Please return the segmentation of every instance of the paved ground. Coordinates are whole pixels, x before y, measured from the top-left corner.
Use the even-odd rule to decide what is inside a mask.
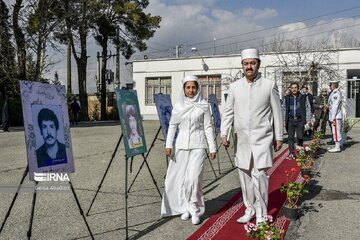
[[[350,147],[338,154],[325,153],[319,158],[317,168],[319,172],[310,194],[306,196],[304,216],[291,225],[286,239],[358,239],[360,220],[359,216],[360,212],[359,196],[360,190],[360,179],[357,171],[360,167],[359,149],[360,135],[360,127],[355,127],[351,133]],[[81,206],[86,213],[109,163],[121,133],[120,126],[116,123],[83,123],[71,129],[76,172],[70,176]],[[160,219],[161,199],[147,168],[143,167],[130,192],[128,200],[129,239],[185,239],[201,225],[194,226],[188,221],[181,221],[179,217]],[[39,190],[37,195],[32,230],[32,239],[91,239],[72,193],[67,183],[39,183],[41,188],[55,186],[62,190],[53,191]],[[94,204],[87,219],[95,239],[125,239],[125,203],[124,199],[125,179],[125,161],[123,143],[121,143]],[[11,132],[0,132],[0,224],[4,222],[5,217],[27,164],[23,129],[10,128]],[[205,161],[204,188],[206,204],[206,213],[203,222],[222,207],[239,189],[238,173],[233,170],[226,152],[220,147],[220,175],[217,160],[212,161],[217,177],[215,177],[208,160]],[[26,239],[32,203],[34,184],[26,178],[1,234],[0,239]],[[162,193],[166,169],[166,161],[161,132],[148,157],[148,162],[158,187]],[[158,121],[144,121],[148,148],[149,149],[159,127]],[[133,158],[132,171],[129,175],[129,183],[133,180],[142,160],[142,156]]]

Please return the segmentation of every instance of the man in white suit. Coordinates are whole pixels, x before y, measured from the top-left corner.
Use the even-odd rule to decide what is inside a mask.
[[[234,122],[234,131],[237,135],[237,149],[235,157],[235,163],[238,168],[244,203],[246,207],[245,215],[236,220],[240,223],[244,223],[248,222],[256,216],[256,223],[258,224],[263,221],[263,216],[267,215],[268,195],[269,178],[266,173],[267,169],[272,166],[273,160],[272,144],[276,152],[281,149],[283,142],[283,124],[280,100],[278,89],[275,81],[263,78],[258,71],[261,63],[258,50],[256,49],[244,49],[241,54],[244,77],[230,84],[222,118],[221,131],[222,143],[225,147],[229,147],[228,136],[230,127]]]
[[[339,81],[337,80],[331,80],[330,82],[330,86],[332,91],[329,97],[328,102],[329,116],[329,120],[331,123],[333,138],[335,143],[335,147],[328,150],[329,152],[333,153],[340,152],[341,150],[340,146],[342,141],[342,121],[343,117],[342,110],[342,95],[339,89],[338,88]]]

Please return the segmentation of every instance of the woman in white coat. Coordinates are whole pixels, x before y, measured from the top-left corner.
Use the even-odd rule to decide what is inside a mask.
[[[165,187],[162,202],[161,213],[161,217],[177,215],[181,215],[181,219],[185,221],[191,217],[193,225],[200,223],[200,216],[202,216],[205,210],[204,198],[202,188],[203,164],[206,154],[205,150],[209,147],[211,160],[216,157],[216,146],[214,140],[213,128],[211,122],[211,116],[208,103],[203,99],[200,91],[197,77],[190,75],[183,78],[183,91],[180,95],[179,101],[175,103],[170,121],[166,142],[166,155],[171,158],[168,168],[165,183]],[[174,142],[175,133],[178,128],[179,131],[175,143]]]

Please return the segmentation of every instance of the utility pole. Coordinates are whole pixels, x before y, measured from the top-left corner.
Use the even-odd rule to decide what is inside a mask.
[[[98,79],[97,84],[98,88],[97,89],[99,94],[100,91],[101,101],[101,120],[107,120],[106,108],[106,104],[107,86],[106,81],[108,81],[108,84],[113,83],[114,83],[114,76],[112,70],[108,71],[108,69],[105,69],[107,60],[112,57],[120,57],[120,54],[109,54],[101,54],[97,51],[97,73]],[[117,65],[117,71],[119,71],[119,67]]]
[[[69,96],[72,94],[72,86],[71,65],[71,43],[68,39],[67,48],[67,92]]]
[[[120,87],[120,47],[118,44],[116,47],[116,55],[115,53],[116,59],[116,68],[115,81],[116,86],[117,84],[117,89],[121,88]]]
[[[176,45],[175,49],[176,53],[175,54],[176,58],[179,58],[181,51],[180,50],[182,47],[182,45]]]

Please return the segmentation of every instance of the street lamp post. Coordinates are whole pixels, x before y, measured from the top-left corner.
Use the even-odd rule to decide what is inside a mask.
[[[208,71],[209,69],[209,67],[205,62],[202,56],[202,55],[199,54],[197,49],[196,47],[192,47],[191,50],[192,53],[196,53],[201,57],[203,69],[204,71]]]

